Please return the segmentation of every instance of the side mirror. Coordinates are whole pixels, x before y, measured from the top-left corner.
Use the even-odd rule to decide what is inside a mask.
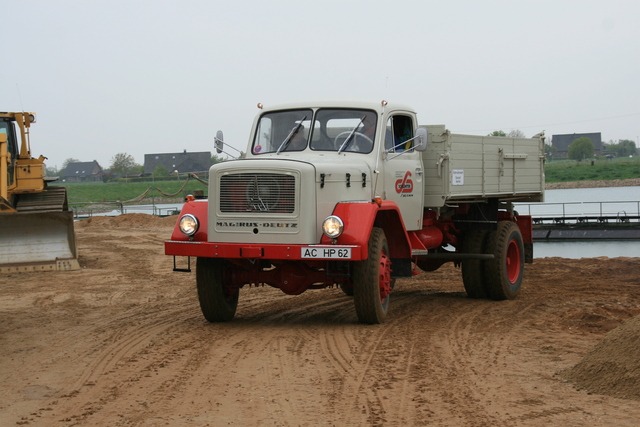
[[[217,153],[219,154],[223,152],[224,144],[223,137],[223,133],[221,130],[217,131],[216,136],[214,142],[214,146],[216,150]]]
[[[426,150],[428,141],[428,131],[426,128],[422,127],[418,127],[415,131],[416,140],[415,149],[417,151],[421,152]]]

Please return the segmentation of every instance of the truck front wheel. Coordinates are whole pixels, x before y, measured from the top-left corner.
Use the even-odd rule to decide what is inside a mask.
[[[223,322],[232,320],[235,314],[237,308],[239,293],[239,289],[226,286],[223,281],[223,260],[221,259],[198,257],[196,263],[196,275],[197,289],[201,310],[206,320],[210,322]]]
[[[490,298],[496,300],[514,299],[517,295],[520,289],[523,277],[524,269],[524,248],[522,236],[519,228],[515,223],[508,221],[500,221],[498,224],[498,229],[490,234],[487,246],[488,251],[494,255],[495,259],[487,261],[484,271],[485,275],[485,281]]]
[[[354,300],[357,316],[361,323],[378,324],[383,322],[386,317],[393,282],[391,278],[391,262],[385,232],[380,228],[375,227],[372,231],[368,246],[368,258],[355,264],[353,272],[353,286]]]
[[[339,286],[343,293],[348,296],[351,297],[354,295],[353,286],[349,285],[341,284]]]

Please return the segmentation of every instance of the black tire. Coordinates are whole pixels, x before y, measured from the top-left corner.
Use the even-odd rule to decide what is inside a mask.
[[[481,299],[488,298],[488,292],[484,277],[485,261],[477,259],[465,259],[462,263],[462,273],[463,283],[468,296],[474,299]],[[479,254],[484,253],[487,239],[489,233],[485,230],[470,230],[465,233],[462,249],[462,253]]]
[[[485,281],[490,299],[497,300],[514,299],[517,295],[520,289],[522,283],[524,270],[524,261],[525,257],[523,239],[519,228],[515,223],[508,221],[499,221],[497,231],[490,233],[487,245],[488,252],[494,254],[495,259],[485,262]]]
[[[235,289],[225,286],[223,282],[223,260],[219,259],[198,257],[196,263],[196,275],[197,289],[201,310],[206,320],[210,322],[224,322],[232,320],[235,314],[237,308],[239,293],[239,289]]]
[[[339,286],[341,290],[342,290],[344,294],[350,297],[353,297],[354,295],[353,286],[342,284],[339,285]]]
[[[370,324],[380,324],[386,319],[392,285],[391,272],[391,260],[389,256],[388,244],[383,229],[375,227],[372,231],[369,242],[368,249],[369,254],[368,259],[357,262],[353,270],[353,285],[355,309],[360,322]]]

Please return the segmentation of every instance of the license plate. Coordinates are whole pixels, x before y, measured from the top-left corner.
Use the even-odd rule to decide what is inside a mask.
[[[344,247],[328,246],[326,247],[301,247],[301,258],[314,259],[351,259],[351,247]]]

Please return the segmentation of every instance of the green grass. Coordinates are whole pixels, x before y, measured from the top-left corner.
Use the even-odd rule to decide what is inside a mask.
[[[120,201],[122,202],[137,198],[147,191],[150,187],[152,188],[146,196],[146,199],[156,198],[156,203],[162,201],[173,202],[179,200],[183,200],[186,195],[191,193],[195,190],[203,190],[205,195],[207,194],[207,189],[205,185],[195,180],[189,180],[184,190],[174,197],[167,197],[161,194],[156,188],[167,194],[172,194],[178,192],[186,182],[183,178],[181,181],[175,180],[148,182],[111,182],[107,183],[97,182],[89,182],[83,183],[67,182],[63,183],[57,182],[52,185],[64,185],[67,189],[69,203],[74,204],[96,202],[107,202]]]
[[[610,160],[599,159],[595,160],[592,165],[591,161],[585,161],[578,163],[571,160],[556,160],[546,163],[545,171],[547,183],[592,180],[606,180],[623,179],[640,178],[640,159],[635,158],[622,158]]]

